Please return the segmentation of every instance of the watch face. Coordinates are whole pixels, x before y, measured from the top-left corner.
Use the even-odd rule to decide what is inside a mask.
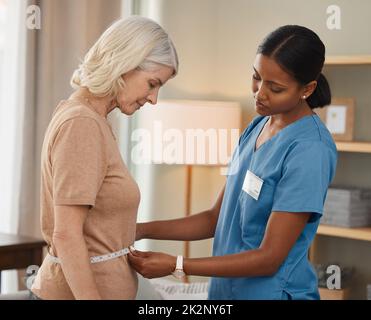
[[[184,271],[180,270],[175,270],[173,273],[173,275],[177,278],[181,278],[185,276],[185,275]]]

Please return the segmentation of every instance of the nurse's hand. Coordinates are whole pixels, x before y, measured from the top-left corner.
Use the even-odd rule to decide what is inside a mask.
[[[154,278],[163,277],[171,274],[175,270],[176,262],[176,257],[164,253],[156,252],[144,252],[136,250],[130,250],[130,252],[128,255],[128,259],[132,267],[145,278]]]

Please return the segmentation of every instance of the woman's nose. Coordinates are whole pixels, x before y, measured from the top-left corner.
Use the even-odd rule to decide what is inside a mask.
[[[263,101],[267,99],[267,95],[266,94],[265,89],[262,83],[260,85],[259,83],[258,90],[255,92],[254,96],[256,100]]]
[[[158,90],[156,90],[156,91],[150,94],[150,96],[149,94],[147,98],[148,102],[154,105],[157,104],[158,94]]]

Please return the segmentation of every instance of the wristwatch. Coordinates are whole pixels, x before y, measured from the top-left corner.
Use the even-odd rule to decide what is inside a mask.
[[[183,257],[182,255],[178,255],[177,258],[176,265],[175,269],[172,274],[175,278],[180,279],[184,278],[186,274],[185,273],[183,269]]]

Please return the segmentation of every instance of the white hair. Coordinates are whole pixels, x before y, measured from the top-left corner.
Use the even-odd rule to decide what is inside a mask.
[[[138,16],[132,16],[126,19],[121,19],[113,23],[100,37],[90,49],[79,66],[74,72],[71,79],[71,86],[75,89],[82,87],[88,88],[91,93],[98,96],[107,96],[116,97],[119,89],[125,85],[122,75],[134,69],[147,70],[153,70],[160,65],[164,65],[174,69],[173,77],[178,73],[178,56],[174,45],[169,36],[159,24],[150,19]]]

